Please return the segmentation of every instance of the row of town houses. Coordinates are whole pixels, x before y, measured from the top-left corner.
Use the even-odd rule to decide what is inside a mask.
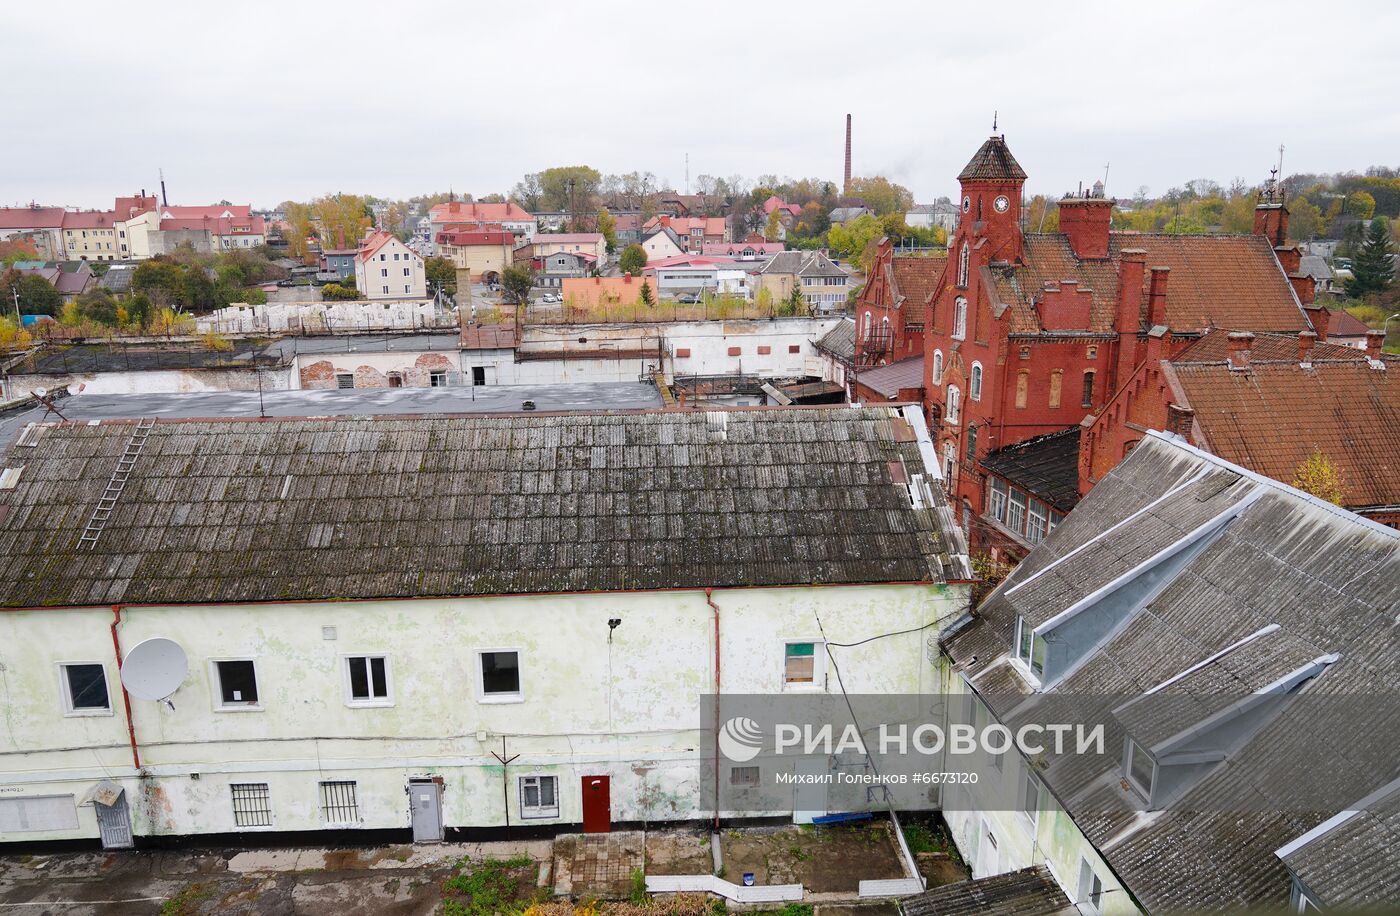
[[[112,210],[70,210],[60,207],[39,206],[0,208],[0,240],[20,239],[32,243],[41,259],[48,261],[116,261],[139,260],[173,251],[184,244],[203,252],[248,249],[266,244],[267,228],[264,217],[253,214],[249,205],[169,206],[143,191],[137,195],[116,198]]]

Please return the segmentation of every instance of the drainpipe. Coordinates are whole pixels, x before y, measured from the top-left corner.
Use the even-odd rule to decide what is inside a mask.
[[[131,705],[128,692],[122,682],[122,693],[134,767],[139,771],[141,767],[138,745],[134,730]],[[121,621],[121,605],[112,605],[113,620],[110,626],[111,634],[119,677],[119,684],[123,657],[118,632],[118,626]]]
[[[721,705],[720,700],[721,677],[720,620],[720,608],[713,600],[711,588],[705,588],[706,603],[713,609],[714,640],[715,644],[714,669],[714,758],[713,762],[714,774],[714,816],[713,827],[717,834],[720,828],[720,815],[719,800],[720,782],[719,769],[720,765],[719,738]]]

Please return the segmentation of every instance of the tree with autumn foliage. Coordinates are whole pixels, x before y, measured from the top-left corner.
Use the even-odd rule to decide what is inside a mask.
[[[1309,494],[1337,505],[1342,505],[1344,496],[1344,478],[1337,465],[1319,451],[1314,451],[1296,470],[1292,486]]]

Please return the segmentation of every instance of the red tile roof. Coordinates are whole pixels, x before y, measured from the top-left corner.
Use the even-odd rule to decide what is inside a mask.
[[[161,218],[186,219],[222,218],[226,214],[234,218],[251,218],[250,205],[211,205],[209,206],[168,206],[160,208]]]
[[[761,255],[773,254],[787,250],[784,242],[768,242],[705,242],[702,246],[703,254],[709,256],[740,257],[746,249]]]
[[[896,256],[891,259],[895,293],[903,298],[902,306],[905,323],[922,324],[925,320],[927,304],[937,287],[947,261],[946,251],[921,257],[902,257]]]
[[[64,214],[62,227],[66,230],[73,229],[111,229],[115,222],[115,213],[110,211],[69,211]]]
[[[446,202],[433,206],[429,212],[430,223],[447,223],[459,221],[469,223],[487,222],[491,223],[531,221],[535,218],[513,201],[503,203]]]
[[[18,207],[16,208],[0,208],[0,229],[10,230],[15,229],[60,228],[66,212],[60,207]]]
[[[438,243],[461,247],[480,246],[514,245],[515,236],[507,230],[498,229],[462,229],[445,231],[438,234],[437,239]]]
[[[1353,348],[1316,343],[1308,370],[1297,363],[1297,337],[1261,334],[1254,339],[1248,370],[1231,370],[1226,361],[1226,334],[1212,331],[1169,364],[1204,434],[1204,446],[1216,455],[1291,485],[1300,464],[1319,451],[1341,471],[1345,506],[1359,508],[1400,504],[1400,358],[1385,357],[1385,369],[1373,369],[1363,353]]]
[[[1363,322],[1343,309],[1329,309],[1328,332],[1329,337],[1351,337],[1356,338],[1363,337],[1371,328]]]
[[[702,230],[704,235],[722,237],[725,230],[725,220],[721,217],[666,217],[667,222],[663,224],[663,218],[658,215],[648,220],[643,227],[643,232],[649,232],[664,224],[668,225],[675,232],[683,238],[689,235],[692,230],[698,228]]]
[[[144,197],[137,195],[129,197],[119,197],[115,199],[114,213],[119,221],[124,221],[142,213],[156,209],[159,201],[153,196]]]
[[[998,298],[1012,308],[1012,332],[1033,332],[1040,329],[1038,314],[1032,305],[1044,287],[1066,279],[1077,280],[1080,288],[1092,291],[1091,330],[1110,332],[1113,328],[1118,290],[1118,267],[1123,249],[1145,249],[1143,313],[1145,319],[1150,268],[1157,266],[1169,267],[1165,321],[1178,332],[1203,330],[1211,326],[1234,330],[1295,332],[1309,326],[1266,238],[1252,235],[1219,235],[1197,236],[1111,232],[1108,260],[1078,260],[1063,234],[1026,234],[1024,265],[1004,270],[993,268]]]
[[[368,261],[386,244],[396,238],[393,234],[384,230],[374,230],[361,241],[358,251],[357,260],[362,261]]]
[[[554,233],[550,234],[536,234],[531,242],[536,245],[545,244],[591,244],[595,245],[603,241],[604,236],[600,233]]]

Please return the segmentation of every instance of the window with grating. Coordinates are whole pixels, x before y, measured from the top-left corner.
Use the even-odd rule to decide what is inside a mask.
[[[355,781],[324,781],[319,783],[323,822],[327,825],[343,825],[357,826],[360,822],[358,810]]]
[[[233,806],[235,825],[239,827],[272,827],[269,789],[266,783],[259,784],[230,784]]]

